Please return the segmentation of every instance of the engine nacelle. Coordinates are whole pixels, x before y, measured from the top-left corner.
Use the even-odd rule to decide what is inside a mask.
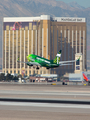
[[[31,64],[27,63],[28,66],[34,66]]]

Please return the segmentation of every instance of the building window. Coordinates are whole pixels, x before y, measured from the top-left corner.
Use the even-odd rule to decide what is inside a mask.
[[[7,72],[8,74],[8,71]]]
[[[35,71],[33,71],[33,74],[35,74]]]
[[[18,74],[20,74],[20,71],[18,71]]]
[[[26,70],[26,74],[27,76],[27,72]]]
[[[80,60],[77,60],[76,63],[76,65],[80,65]]]
[[[12,74],[12,71],[10,71],[10,74]]]
[[[16,74],[16,71],[14,69],[14,74]]]
[[[40,71],[40,74],[42,74],[42,71]]]
[[[29,71],[30,76],[31,75],[31,71]]]
[[[80,66],[76,66],[76,70],[80,70]]]

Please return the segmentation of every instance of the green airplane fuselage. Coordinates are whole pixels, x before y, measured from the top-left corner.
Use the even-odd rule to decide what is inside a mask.
[[[50,68],[54,68],[59,66],[59,64],[55,63],[54,60],[49,60],[45,58],[32,54],[29,54],[27,57],[28,62],[36,63],[42,66],[43,67]],[[27,64],[27,65],[31,66],[28,64]]]

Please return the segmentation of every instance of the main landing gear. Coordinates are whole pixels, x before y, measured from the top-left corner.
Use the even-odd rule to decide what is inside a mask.
[[[48,67],[47,69],[49,69]]]
[[[36,69],[39,70],[39,69],[38,65]]]

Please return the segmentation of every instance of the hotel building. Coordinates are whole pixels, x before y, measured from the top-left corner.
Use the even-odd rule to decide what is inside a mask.
[[[86,53],[86,19],[84,18],[78,18],[72,17],[74,18],[64,17],[51,17],[48,15],[42,15],[38,17],[7,17],[3,18],[3,63],[2,61],[3,68],[3,72],[7,73],[11,73],[22,74],[22,72],[26,72],[24,73],[28,75],[31,74],[46,74],[51,73],[58,74],[61,76],[66,73],[71,73],[76,71],[74,70],[85,70],[87,66]],[[73,65],[61,66],[62,67],[46,70],[48,69],[44,68],[43,67],[38,70],[37,71],[34,65],[34,67],[30,67],[28,66],[24,63],[18,63],[17,60],[19,56],[20,60],[25,62],[27,61],[26,56],[29,54],[35,54],[48,59],[54,59],[57,53],[61,48],[62,52],[61,61],[73,60],[76,59],[75,56],[76,55],[80,53],[82,56],[82,67],[80,68],[76,67],[75,62]]]

